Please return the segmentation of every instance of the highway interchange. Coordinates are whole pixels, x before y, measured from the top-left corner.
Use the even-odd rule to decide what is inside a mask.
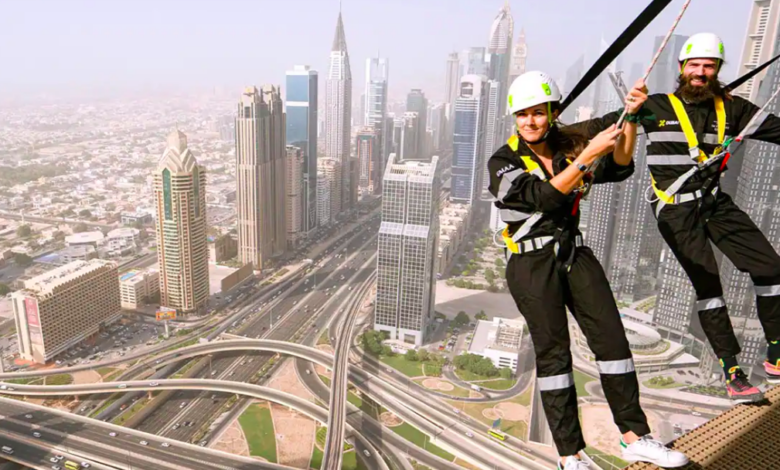
[[[343,314],[353,287],[358,287],[368,280],[375,268],[370,259],[374,253],[379,219],[374,217],[354,232],[348,241],[314,259],[313,273],[292,277],[293,286],[271,286],[248,301],[215,330],[211,329],[208,337],[214,339],[223,331],[234,337],[310,343],[318,338],[325,325],[339,314]],[[248,398],[238,399],[228,411],[225,404],[247,382],[263,381],[257,374],[275,353],[271,352],[249,351],[245,350],[228,352],[214,350],[190,370],[199,370],[188,379],[202,382],[206,379],[234,383],[224,391],[176,391],[135,424],[136,432],[155,434],[166,442],[182,443],[207,441],[210,423],[222,413],[235,413]],[[469,438],[472,423],[432,395],[409,397],[403,387],[392,384],[398,378],[364,362],[362,370],[351,368],[349,376],[359,389],[431,436],[437,444],[485,468],[546,468],[487,438],[482,429]],[[419,449],[410,449],[406,441],[369,419],[356,419],[355,410],[349,404],[338,415],[372,442],[361,449],[373,458],[372,445],[386,453],[404,449],[417,460],[437,468],[455,467]],[[166,360],[186,364],[185,357],[172,357],[194,348],[214,346],[231,341],[213,341],[208,344],[197,345],[160,355],[128,370],[119,380],[151,374],[152,368],[166,366]],[[314,390],[320,387],[311,380],[321,383],[315,374],[300,374],[301,366],[297,361],[299,374],[307,387]],[[229,454],[223,454],[222,468],[245,468],[246,462],[235,462]],[[351,344],[353,332],[349,328],[339,330],[339,340]],[[80,423],[76,433],[78,437],[94,427]],[[103,429],[93,436],[97,443],[106,440],[107,433]],[[0,404],[0,413],[13,412],[5,399]],[[28,376],[41,374],[0,374],[0,378]],[[188,448],[187,457],[200,457],[197,451]],[[332,357],[320,352],[320,361],[331,361]],[[173,447],[165,449],[155,446],[153,451],[169,453]],[[175,460],[168,455],[161,458],[171,465]],[[141,453],[149,452],[153,446],[142,446]],[[203,452],[211,450],[190,446]],[[61,425],[69,424],[60,416]],[[127,446],[141,446],[140,441]],[[135,439],[138,435],[129,435],[128,439]]]

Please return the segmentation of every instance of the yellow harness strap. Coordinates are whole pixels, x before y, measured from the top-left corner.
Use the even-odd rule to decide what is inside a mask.
[[[531,156],[521,156],[521,158],[525,167],[524,173],[532,173],[536,170],[538,174],[545,174],[544,173],[539,164],[533,160]],[[519,254],[519,248],[517,244],[510,235],[507,227],[503,228],[502,237],[508,250],[513,253]],[[508,143],[512,148],[512,142],[514,137],[515,148],[512,150],[516,150],[518,140],[516,136],[511,136]]]
[[[682,102],[673,94],[668,94],[669,99],[688,142],[689,150],[697,152],[697,162],[703,162],[709,158],[699,147],[699,143],[695,132]],[[725,139],[725,126],[726,122],[725,107],[722,97],[716,95],[714,102],[716,112],[718,131],[718,145],[722,145]],[[715,154],[720,153],[717,148]],[[695,157],[692,153],[691,158]]]
[[[687,141],[691,158],[696,157],[699,163],[706,161],[709,157],[699,148],[699,142],[690,120],[686,112],[682,101],[673,94],[667,94]],[[718,143],[719,147],[716,148],[714,154],[720,153],[722,145],[725,139],[725,133],[726,117],[724,101],[721,96],[715,96],[714,101],[717,121],[718,135]],[[665,191],[658,189],[655,180],[651,172],[651,179],[652,187],[659,200],[667,204],[674,204],[674,195],[668,195]]]

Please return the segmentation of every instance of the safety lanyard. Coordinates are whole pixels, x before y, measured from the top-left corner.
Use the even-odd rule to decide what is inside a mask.
[[[508,226],[503,229],[502,237],[508,250],[514,253],[519,253],[519,248],[517,242],[522,238],[528,234],[533,227],[544,215],[540,212],[535,212],[520,226],[513,236],[509,235]],[[530,156],[520,156],[525,168],[525,172],[536,176],[543,181],[547,180],[546,174],[539,164]],[[514,145],[513,150],[517,150],[517,141],[512,142],[510,137],[510,148]],[[516,136],[512,136],[516,139]]]
[[[689,155],[697,164],[705,161],[709,158],[699,147],[698,139],[687,113],[681,100],[675,94],[668,94],[668,96],[687,141],[689,146]],[[721,147],[725,139],[725,134],[726,116],[724,103],[721,96],[715,96],[714,101],[717,121],[718,135],[718,145]],[[720,153],[719,147],[713,154]]]

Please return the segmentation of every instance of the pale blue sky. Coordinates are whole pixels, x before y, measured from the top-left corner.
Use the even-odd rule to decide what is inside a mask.
[[[56,93],[90,90],[117,90],[226,87],[240,89],[244,84],[283,83],[285,69],[304,62],[325,74],[338,11],[339,0],[0,0],[0,94],[15,94],[44,89]],[[390,59],[390,97],[404,96],[411,88],[422,88],[432,99],[441,99],[447,53],[473,46],[486,46],[491,22],[505,0],[343,0],[343,14],[355,89],[362,88],[365,58],[379,52]],[[521,27],[525,28],[529,52],[528,66],[562,78],[566,68],[585,51],[588,64],[594,61],[601,35],[611,42],[647,4],[647,0],[510,0],[517,35]],[[731,78],[742,48],[751,0],[694,0],[676,32],[684,34],[710,30],[722,36],[732,65],[724,70],[724,78]],[[666,32],[685,1],[675,0],[635,42],[623,59],[624,69],[636,62],[649,63],[653,37]]]

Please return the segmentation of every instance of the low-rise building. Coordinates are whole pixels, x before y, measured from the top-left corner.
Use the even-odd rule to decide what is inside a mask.
[[[219,237],[208,237],[209,249],[209,261],[215,263],[220,263],[235,258],[238,253],[238,245],[237,240],[230,234],[224,234]]]
[[[445,200],[439,217],[440,223],[440,229],[438,255],[436,263],[436,272],[442,274],[448,269],[455,258],[455,256],[468,230],[471,214],[471,206],[466,204],[453,203]]]
[[[133,270],[121,275],[120,280],[121,308],[134,310],[142,306],[150,299],[158,295],[160,291],[159,280],[159,273],[156,269],[152,269],[145,271]]]
[[[140,232],[138,229],[129,227],[123,227],[109,231],[106,242],[106,246],[109,256],[118,256],[135,253],[140,244],[141,240]]]
[[[513,374],[517,374],[518,358],[525,324],[524,320],[513,320],[496,317],[490,321],[482,320],[478,321],[470,344],[468,352],[490,359],[497,368],[509,367]]]
[[[89,261],[77,261],[54,269],[24,281],[23,288],[12,295],[18,343],[21,358],[39,363],[44,363],[98,332],[100,328],[121,318],[119,281],[117,265],[113,262],[94,259]]]

